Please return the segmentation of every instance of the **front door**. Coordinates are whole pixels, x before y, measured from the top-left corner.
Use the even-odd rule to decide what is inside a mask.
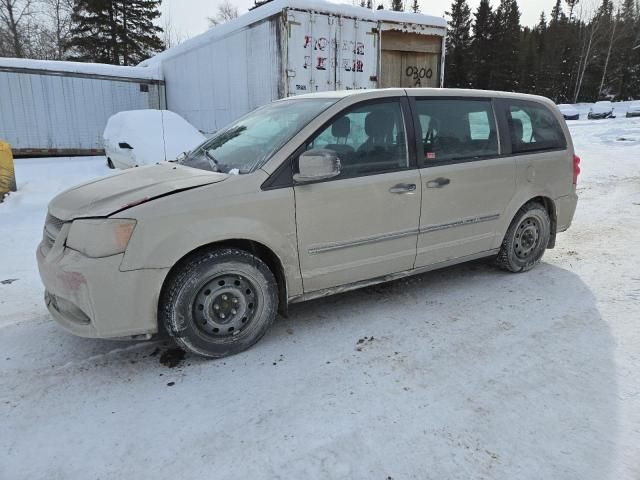
[[[416,97],[415,108],[422,147],[423,162],[420,172],[423,190],[420,229],[417,251],[416,267],[432,265],[489,251],[495,246],[498,225],[516,191],[514,158],[500,157],[498,132],[492,102],[487,99],[424,98]]]
[[[398,98],[386,100],[361,103],[346,110],[334,119],[308,142],[306,149],[331,149],[338,153],[342,167],[341,175],[327,181],[295,186],[295,194],[299,257],[305,293],[379,277],[413,268],[416,255],[416,244],[420,211],[420,175],[409,155],[406,123],[410,122],[409,111]]]

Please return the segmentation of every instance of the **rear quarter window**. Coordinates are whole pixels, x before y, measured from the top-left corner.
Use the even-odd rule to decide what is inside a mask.
[[[512,149],[512,153],[524,153],[549,150],[566,149],[567,143],[563,131],[558,121],[551,111],[543,105],[529,102],[510,102],[507,108],[507,118]]]

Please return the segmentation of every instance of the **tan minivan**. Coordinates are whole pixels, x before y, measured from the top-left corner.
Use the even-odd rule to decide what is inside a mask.
[[[579,165],[564,118],[552,102],[542,97],[497,92],[436,89],[389,89],[384,90],[319,93],[281,100],[262,107],[231,124],[178,161],[137,168],[72,188],[52,199],[37,256],[49,311],[65,329],[80,336],[106,338],[147,338],[164,329],[184,348],[204,356],[220,357],[242,351],[257,342],[271,325],[278,310],[285,312],[290,304],[479,258],[494,257],[497,265],[510,272],[526,272],[539,262],[546,248],[554,247],[556,234],[569,228],[577,203],[576,187]]]

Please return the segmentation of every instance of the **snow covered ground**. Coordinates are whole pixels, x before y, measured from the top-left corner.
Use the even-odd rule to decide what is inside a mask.
[[[122,343],[77,338],[63,332],[51,320],[45,309],[34,257],[48,201],[58,190],[108,171],[102,158],[20,160],[15,163],[20,190],[0,205],[0,282],[0,297],[0,479],[40,479],[209,478],[222,479],[537,479],[622,480],[640,477],[640,118],[570,123],[583,169],[579,184],[580,202],[574,224],[536,270],[524,275],[505,274],[481,261],[292,307],[289,319],[280,318],[264,339],[248,352],[220,361],[207,361],[189,356],[181,360],[166,342]]]

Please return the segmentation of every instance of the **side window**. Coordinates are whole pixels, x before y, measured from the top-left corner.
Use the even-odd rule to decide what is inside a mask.
[[[427,164],[434,163],[467,159],[479,159],[499,155],[498,138],[492,104],[487,100],[439,99],[416,99],[417,113],[419,121],[424,149],[424,159]]]
[[[532,103],[522,103],[509,104],[508,113],[508,122],[513,153],[519,153],[555,149],[566,148],[566,140],[563,132],[556,118],[546,107]]]
[[[405,169],[409,166],[405,125],[401,107],[398,101],[370,103],[352,108],[339,116],[308,143],[306,149],[327,149],[334,150],[340,159],[342,167],[342,172],[339,178],[343,178],[380,173],[401,169]]]

